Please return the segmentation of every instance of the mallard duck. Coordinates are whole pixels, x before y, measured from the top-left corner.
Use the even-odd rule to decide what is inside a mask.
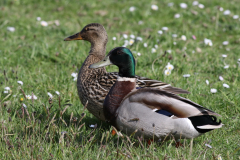
[[[222,127],[221,119],[218,123],[216,116],[220,116],[220,115],[189,100],[172,93],[162,90],[151,88],[144,88],[136,89],[137,78],[135,76],[135,60],[130,50],[123,47],[118,47],[109,52],[109,54],[100,62],[93,64],[88,68],[94,68],[94,69],[112,64],[118,66],[119,70],[119,75],[115,84],[113,85],[105,99],[103,106],[104,113],[107,121],[108,121],[117,129],[129,135],[136,131],[135,136],[143,136],[148,139],[155,137],[159,139],[173,136],[177,139],[182,138],[194,138],[206,132]]]
[[[106,45],[108,41],[108,37],[106,32],[104,28],[101,24],[95,23],[91,23],[93,24],[89,24],[82,29],[82,31],[69,37],[64,39],[64,41],[79,40],[83,40],[87,41],[91,43],[91,48],[88,56],[85,60],[78,74],[77,83],[78,94],[83,105],[84,105],[88,102],[87,108],[93,115],[101,120],[105,120],[103,112],[103,103],[106,96],[112,86],[115,82],[117,78],[118,73],[114,72],[108,73],[105,68],[93,69],[89,69],[89,65],[101,61],[105,57]],[[186,91],[178,88],[172,87],[168,84],[158,81],[143,77],[137,76],[137,80],[136,87],[148,87],[159,88],[175,93],[190,93]]]

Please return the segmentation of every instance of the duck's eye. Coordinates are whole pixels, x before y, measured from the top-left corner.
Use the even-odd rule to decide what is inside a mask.
[[[87,31],[91,30],[89,28],[85,28],[86,32]]]
[[[123,54],[122,51],[117,51],[117,55],[119,55]]]

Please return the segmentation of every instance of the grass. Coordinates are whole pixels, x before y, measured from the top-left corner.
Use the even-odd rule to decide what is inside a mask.
[[[240,4],[237,0],[227,1],[210,0],[203,0],[199,2],[205,5],[204,9],[193,6],[191,1],[186,1],[188,9],[180,9],[178,0],[150,1],[100,1],[71,1],[67,0],[43,1],[36,2],[31,0],[23,1],[19,0],[5,1],[0,2],[1,6],[0,23],[1,32],[0,37],[1,41],[0,46],[0,124],[1,128],[0,159],[78,159],[82,158],[93,159],[210,159],[216,159],[220,156],[224,159],[240,159],[240,142],[239,138],[240,126],[239,120],[240,78],[240,70],[237,61],[240,57],[240,22],[231,17],[235,14],[239,14]],[[97,22],[103,24],[108,33],[109,39],[107,51],[124,44],[123,33],[142,37],[144,41],[135,43],[129,47],[134,53],[137,60],[136,74],[170,83],[174,86],[188,90],[192,93],[184,96],[222,115],[221,119],[224,124],[223,128],[213,131],[194,139],[191,146],[191,140],[183,140],[185,147],[176,149],[173,141],[164,142],[163,144],[155,143],[148,148],[146,141],[140,141],[124,135],[124,138],[110,135],[111,126],[94,118],[81,104],[77,94],[76,83],[71,76],[71,72],[76,72],[81,66],[88,54],[90,43],[82,41],[63,42],[63,38],[78,32],[86,25],[93,22]],[[163,76],[164,67],[169,62],[175,66],[170,76]],[[49,22],[59,19],[60,25],[51,24],[46,27],[41,26],[37,17]],[[220,6],[231,11],[231,15],[225,15],[217,9]],[[212,40],[214,46],[207,46],[203,43],[204,37]],[[23,95],[37,95],[37,100],[26,100]],[[156,32],[165,26],[170,29],[161,35]],[[160,8],[156,11],[151,10],[151,4],[156,4]],[[159,45],[156,53],[150,53],[155,44]],[[9,95],[4,93],[4,87],[10,87]],[[210,88],[215,88],[219,91],[214,94],[210,93]],[[15,27],[15,31],[11,32],[6,29],[10,26]],[[47,92],[53,93],[53,99],[49,100]],[[128,10],[131,6],[137,7],[133,13]],[[115,67],[108,67],[107,71],[117,71]],[[173,18],[177,12],[182,16],[178,19]],[[181,35],[186,35],[187,41],[181,40]],[[222,83],[227,83],[231,88],[224,88]],[[190,78],[183,78],[183,74],[190,74]],[[168,7],[168,2],[174,2],[174,6]],[[18,79],[24,82],[22,86],[17,83]],[[222,45],[222,41],[229,41],[228,45]],[[164,54],[164,50],[171,50],[171,53]],[[148,43],[148,48],[143,47],[143,43]],[[206,86],[205,79],[209,80],[210,84]],[[172,38],[172,34],[177,34],[178,38]],[[227,69],[223,69],[226,64],[231,66]],[[143,21],[143,25],[138,25],[139,20]],[[192,35],[196,35],[196,40],[191,39]],[[223,58],[221,54],[226,54],[228,58]],[[95,128],[89,128],[91,124],[95,124]],[[219,76],[223,77],[224,81],[219,80]],[[54,93],[59,90],[60,96]],[[141,56],[136,56],[139,51]],[[209,144],[212,148],[204,145]],[[174,46],[173,42],[178,42]],[[25,110],[23,104],[27,106]],[[113,41],[114,36],[117,40]]]

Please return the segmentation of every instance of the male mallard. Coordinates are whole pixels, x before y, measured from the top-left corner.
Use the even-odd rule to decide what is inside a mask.
[[[93,69],[89,69],[89,65],[101,61],[105,57],[106,47],[107,42],[108,38],[107,34],[103,26],[97,23],[93,23],[83,27],[82,31],[69,37],[64,39],[65,41],[78,40],[85,40],[91,42],[91,48],[88,56],[85,60],[78,74],[77,84],[78,94],[83,105],[88,101],[87,109],[95,116],[101,120],[105,120],[103,112],[103,103],[106,96],[112,86],[115,82],[117,78],[118,73],[116,72],[108,73],[105,68]],[[138,80],[136,86],[142,87],[146,87],[159,88],[178,94],[179,93],[190,93],[184,90],[172,87],[168,84],[159,81],[137,76]]]
[[[218,114],[193,102],[189,100],[166,91],[152,88],[146,88],[136,89],[137,78],[135,76],[135,60],[130,50],[123,47],[118,47],[109,52],[109,54],[100,62],[90,65],[90,68],[97,68],[113,64],[119,67],[119,76],[116,82],[110,90],[104,102],[103,108],[106,119],[108,121],[115,127],[120,130],[129,135],[136,131],[135,136],[140,136],[144,135],[144,138],[150,139],[154,136],[158,138],[163,138],[169,135],[171,135],[178,139],[181,138],[194,138],[214,129],[222,127],[222,122],[217,122],[217,118],[213,115],[218,115]]]

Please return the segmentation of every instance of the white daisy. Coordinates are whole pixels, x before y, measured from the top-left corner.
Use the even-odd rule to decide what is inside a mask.
[[[37,96],[35,95],[33,95],[33,99],[36,100],[37,98]]]
[[[206,143],[205,146],[209,148],[212,148],[212,146]]]
[[[135,37],[132,33],[130,36],[130,38],[135,39]]]
[[[212,46],[213,44],[211,40],[210,39],[204,38],[204,42],[206,46],[207,45]]]
[[[23,85],[23,82],[21,81],[17,81],[18,84]]]
[[[128,35],[127,34],[123,34],[123,36],[126,40],[128,37]]]
[[[41,20],[41,17],[38,17],[36,18],[38,22],[39,21]]]
[[[45,21],[41,21],[41,25],[45,27],[48,26],[48,22]]]
[[[131,12],[135,11],[136,8],[133,6],[129,8],[130,13]]]
[[[192,5],[195,6],[199,4],[199,2],[197,1],[193,1]]]
[[[180,13],[179,15],[178,13],[174,15],[174,18],[180,18]]]
[[[14,32],[15,30],[15,28],[13,27],[7,27],[7,30],[11,32]]]
[[[53,98],[53,95],[49,92],[47,92],[48,96],[51,98]]]
[[[168,76],[171,74],[171,70],[166,69],[164,72],[165,75]]]
[[[213,88],[209,91],[212,93],[216,93],[217,91],[218,90]]]
[[[224,68],[224,69],[228,69],[229,67],[229,65],[225,65]]]
[[[202,9],[205,7],[203,4],[199,4],[198,6],[201,10]]]
[[[158,34],[163,34],[163,32],[164,31],[160,30],[159,29]]]
[[[10,92],[8,90],[4,90],[3,93],[8,94]]]
[[[171,2],[167,4],[169,5],[167,6],[171,7],[175,4],[172,2]]]
[[[132,39],[129,40],[129,45],[132,45],[134,42],[134,40]]]
[[[238,15],[234,15],[233,18],[234,19],[238,19],[240,17]]]
[[[180,7],[184,9],[188,8],[187,7],[187,4],[185,3],[180,3]]]
[[[228,15],[232,12],[230,10],[226,10],[223,12],[224,15]]]
[[[186,41],[187,39],[185,35],[182,35],[181,38],[183,41]]]
[[[165,68],[168,70],[172,71],[174,68],[175,67],[171,64],[170,63],[169,61]]]
[[[219,80],[222,81],[225,79],[221,76],[219,76]]]
[[[225,41],[221,44],[226,45],[230,44],[229,43],[228,41]]]
[[[152,53],[155,53],[156,51],[155,47],[154,49],[153,47],[151,50]]]
[[[163,32],[164,31],[168,31],[168,27],[162,27]]]
[[[223,87],[227,88],[231,88],[230,87],[229,85],[224,83],[223,86]]]
[[[139,41],[142,41],[143,40],[142,37],[137,37],[135,38]]]
[[[77,73],[74,73],[74,72],[70,75],[75,78],[76,76],[77,78]]]
[[[172,51],[171,50],[167,50],[167,53],[171,53]]]
[[[186,78],[190,77],[190,74],[184,74],[183,77]]]
[[[27,100],[28,99],[31,99],[31,95],[26,95]]]
[[[28,108],[27,107],[24,103],[22,104],[24,108]]]
[[[5,87],[4,90],[10,90],[10,87]]]
[[[116,39],[116,37],[111,38],[115,41]]]
[[[207,80],[206,79],[206,84],[209,85],[209,81]]]
[[[143,21],[139,21],[138,24],[141,25],[143,24]]]
[[[156,5],[152,5],[151,8],[153,10],[158,10],[158,6]]]

